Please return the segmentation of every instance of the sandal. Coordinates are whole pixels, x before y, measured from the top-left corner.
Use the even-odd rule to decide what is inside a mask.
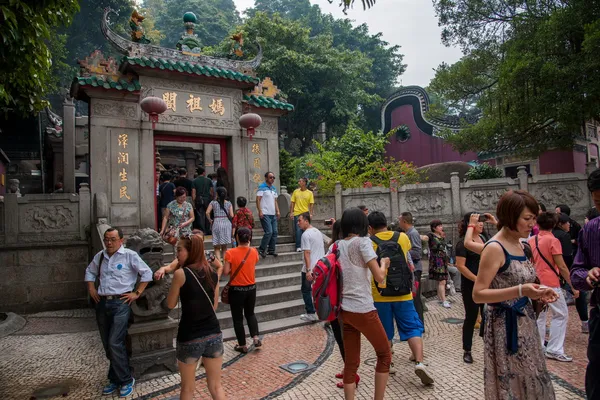
[[[262,341],[259,339],[253,339],[253,343],[255,348],[259,348],[262,347]]]
[[[236,351],[240,353],[244,354],[248,353],[248,349],[247,346],[240,346],[239,344],[234,347],[234,351]]]

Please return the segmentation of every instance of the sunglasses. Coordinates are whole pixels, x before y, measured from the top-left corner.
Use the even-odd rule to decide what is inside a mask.
[[[268,179],[275,179],[275,176],[269,176]]]

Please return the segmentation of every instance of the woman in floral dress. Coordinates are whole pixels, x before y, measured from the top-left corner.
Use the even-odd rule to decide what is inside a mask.
[[[450,304],[446,299],[445,293],[446,289],[446,284],[448,277],[448,257],[446,248],[445,235],[443,229],[443,223],[439,220],[434,220],[430,222],[431,233],[428,235],[430,252],[429,257],[429,279],[438,282],[437,293],[439,300],[445,308],[451,308]]]
[[[175,200],[171,201],[166,207],[163,212],[163,217],[162,228],[160,233],[161,237],[169,230],[175,230],[177,238],[182,235],[186,236],[192,234],[191,226],[195,219],[192,205],[186,201],[187,195],[186,189],[182,187],[177,187],[175,190]]]
[[[223,187],[217,187],[217,199],[212,201],[209,205],[206,211],[207,220],[209,221],[212,227],[212,240],[214,248],[215,256],[217,259],[221,260],[221,252],[225,252],[227,249],[227,245],[231,243],[231,238],[232,226],[231,221],[233,218],[233,207],[231,203],[226,200],[227,196],[227,190]],[[211,219],[211,210],[214,214],[214,219]]]
[[[485,318],[484,349],[484,387],[486,400],[503,400],[507,399],[530,400],[554,400],[555,395],[550,377],[547,370],[531,299],[549,303],[557,300],[557,294],[550,288],[542,288],[535,283],[536,275],[535,269],[531,261],[531,249],[521,244],[520,239],[527,238],[536,222],[538,211],[538,203],[528,192],[518,190],[508,192],[501,197],[497,206],[498,232],[486,245],[481,255],[480,265],[473,291],[473,300],[477,303],[488,303]]]

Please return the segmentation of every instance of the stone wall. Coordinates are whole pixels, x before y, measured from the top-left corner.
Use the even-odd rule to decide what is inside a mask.
[[[0,220],[4,221],[0,226],[0,277],[0,311],[29,312],[66,308],[80,307],[87,303],[86,287],[83,282],[84,274],[89,258],[88,236],[90,221],[90,195],[87,185],[81,185],[80,194],[60,194],[28,195],[18,198],[16,194],[7,194],[0,208]]]

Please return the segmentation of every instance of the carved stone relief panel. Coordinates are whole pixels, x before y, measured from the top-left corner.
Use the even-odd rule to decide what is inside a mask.
[[[315,197],[314,211],[314,215],[316,219],[321,219],[330,218],[334,216],[335,212],[335,197]]]
[[[495,212],[497,204],[501,196],[512,188],[487,188],[483,189],[474,189],[461,194],[461,201],[463,208],[461,214],[472,211],[483,212]]]
[[[37,233],[63,231],[72,231],[79,230],[79,223],[78,204],[59,204],[53,205],[31,204],[24,204],[19,206],[20,212],[20,220],[19,233]]]
[[[587,208],[589,206],[587,189],[584,182],[580,185],[576,183],[560,184],[541,184],[539,183],[529,189],[539,202],[544,203],[549,211],[559,204],[566,204],[572,208],[579,206]]]
[[[410,211],[415,216],[438,216],[451,213],[450,203],[449,192],[438,189],[439,190],[423,191],[408,191],[400,195],[400,200],[399,204],[400,212]]]
[[[138,104],[132,103],[92,99],[91,116],[94,117],[108,117],[130,119],[138,119]]]
[[[356,207],[360,205],[364,205],[371,211],[381,211],[387,216],[391,216],[390,205],[390,193],[373,193],[367,197],[363,196],[343,196],[343,206],[344,210],[349,208]]]

